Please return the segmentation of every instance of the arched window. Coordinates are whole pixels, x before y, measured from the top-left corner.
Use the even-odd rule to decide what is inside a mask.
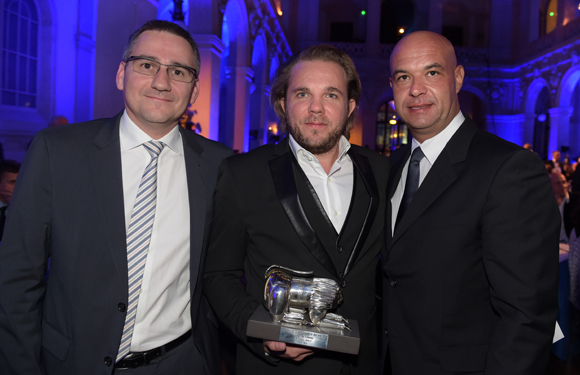
[[[3,105],[36,108],[37,90],[38,35],[38,12],[35,3],[31,0],[8,0],[4,2],[3,17],[2,67],[2,92],[1,101]]]

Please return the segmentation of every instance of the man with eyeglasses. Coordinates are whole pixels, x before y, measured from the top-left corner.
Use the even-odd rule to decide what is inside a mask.
[[[195,102],[200,90],[198,78],[200,59],[198,49],[189,32],[168,21],[149,21],[130,37],[116,76],[117,87],[123,91],[125,110],[113,118],[46,129],[38,133],[25,157],[11,205],[6,234],[0,248],[0,371],[4,374],[190,374],[217,374],[216,323],[201,290],[208,230],[213,203],[212,198],[221,160],[232,153],[231,149],[179,127],[178,121],[190,103]],[[45,280],[48,256],[52,259],[49,274]]]

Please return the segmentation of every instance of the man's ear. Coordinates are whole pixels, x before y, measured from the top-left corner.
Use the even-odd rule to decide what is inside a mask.
[[[356,107],[356,101],[354,99],[350,99],[348,105],[349,109],[347,119],[352,114]]]
[[[455,76],[456,92],[457,94],[460,90],[462,86],[464,78],[464,74],[465,74],[463,66],[459,65],[455,68],[455,73],[454,71]]]
[[[189,103],[191,104],[195,103],[200,91],[200,86],[199,79],[196,79],[194,85],[190,99]]]
[[[118,69],[116,77],[116,85],[119,90],[123,91],[124,87],[124,82],[125,68],[126,64],[125,62],[121,62]]]

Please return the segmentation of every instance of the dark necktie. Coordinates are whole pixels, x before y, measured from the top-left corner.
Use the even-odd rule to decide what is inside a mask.
[[[395,227],[396,228],[400,221],[404,213],[410,204],[416,191],[418,190],[420,177],[420,162],[423,158],[424,154],[418,146],[413,152],[410,159],[406,181],[404,193],[398,212],[396,220]]]
[[[6,211],[8,206],[4,206],[0,208],[0,240],[2,239],[3,235],[4,227],[6,219]]]

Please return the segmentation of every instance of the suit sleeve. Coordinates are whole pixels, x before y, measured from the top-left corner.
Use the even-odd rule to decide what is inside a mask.
[[[46,287],[45,278],[50,239],[51,195],[50,158],[43,133],[39,133],[31,144],[18,175],[15,190],[8,212],[4,235],[0,248],[0,323],[0,367],[2,374],[41,374],[42,306]]]
[[[219,319],[243,342],[260,356],[265,358],[262,341],[246,337],[247,322],[259,304],[251,295],[246,292],[242,279],[247,255],[247,235],[244,221],[243,204],[243,198],[236,187],[236,182],[230,160],[226,159],[222,164],[220,170],[214,198],[214,213],[204,279],[204,292]]]
[[[498,317],[490,342],[485,374],[492,375],[504,374],[517,375],[543,375],[547,364],[558,310],[558,250],[560,218],[546,171],[536,155],[527,151],[519,150],[508,158],[498,170],[491,184],[483,214],[482,240],[484,265],[489,280],[492,305]]]

